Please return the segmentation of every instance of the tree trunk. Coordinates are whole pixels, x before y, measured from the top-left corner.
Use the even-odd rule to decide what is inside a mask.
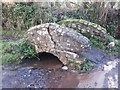
[[[116,40],[117,39],[120,39],[120,25],[118,25],[115,35]]]
[[[116,39],[120,39],[120,17],[119,19],[120,15],[120,9],[118,9],[118,14],[117,12],[118,20],[118,26],[116,31],[115,36]]]

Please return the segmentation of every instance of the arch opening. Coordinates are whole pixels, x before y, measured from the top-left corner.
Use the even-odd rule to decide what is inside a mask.
[[[40,58],[41,62],[42,60],[46,60],[51,59],[49,60],[53,59],[58,60],[60,61],[57,56],[54,55],[50,53],[45,52],[41,52],[36,55]]]
[[[41,53],[38,53],[34,56],[36,57],[27,58],[29,57],[24,58],[20,64],[23,64],[38,68],[40,67],[43,68],[41,67],[48,68],[59,68],[63,66],[63,64],[59,59],[59,58],[51,53],[43,52],[39,52]]]
[[[54,67],[55,65],[55,67],[58,66],[58,67],[61,66],[59,67],[63,66],[63,64],[59,59],[58,57],[50,53],[45,52],[41,52],[37,54],[37,56],[39,59],[39,63],[41,63],[46,66]]]

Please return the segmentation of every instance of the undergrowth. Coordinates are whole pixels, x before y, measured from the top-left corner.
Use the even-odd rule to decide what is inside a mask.
[[[1,56],[2,64],[16,64],[20,63],[23,58],[26,57],[31,57],[35,55],[36,53],[35,48],[31,45],[32,44],[28,42],[23,40],[22,38],[21,40],[13,41],[8,41],[8,42],[0,40],[0,45],[2,48],[2,55]]]
[[[113,53],[111,52],[116,52],[120,53],[120,40],[117,40],[113,38],[109,38],[108,42],[109,40],[109,42],[106,46],[103,42],[97,41],[96,39],[92,39],[91,37],[90,42],[91,40],[91,45],[99,48],[105,50],[110,53],[110,52]],[[115,44],[115,46],[113,47],[109,46],[109,44],[110,42],[114,42]]]
[[[94,66],[94,64],[89,60],[87,59],[80,65],[81,69],[80,68],[81,72],[86,72],[91,70]]]

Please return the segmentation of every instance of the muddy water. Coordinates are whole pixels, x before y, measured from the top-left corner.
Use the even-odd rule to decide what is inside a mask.
[[[55,57],[49,54],[46,54],[44,53],[40,55],[40,60],[36,59],[28,59],[24,60],[24,62],[19,65],[15,66],[10,66],[12,65],[5,66],[4,64],[2,74],[3,75],[2,82],[2,87],[5,88],[118,88],[118,63],[120,60],[119,58],[110,57],[110,56],[104,54],[104,56],[104,57],[107,57],[104,63],[97,64],[99,68],[95,67],[96,69],[88,73],[86,73],[78,74],[78,73],[71,70],[65,71],[60,68],[63,66],[61,62]],[[101,59],[102,63],[104,59],[102,58],[100,57],[103,57],[102,53],[101,56],[98,50],[96,53],[100,56],[95,58],[100,61],[99,57]],[[89,57],[90,58],[95,56],[91,52],[87,54]]]
[[[12,67],[12,68],[8,66],[3,67],[3,73],[2,87],[5,88],[74,88],[78,86],[79,80],[77,76],[79,74],[69,71],[65,71],[60,68],[63,66],[61,62],[55,57],[51,55],[43,55],[42,53],[42,58],[40,55],[40,61],[36,59],[37,60],[27,60],[22,64],[24,65],[17,66],[17,69],[14,68],[16,67]]]

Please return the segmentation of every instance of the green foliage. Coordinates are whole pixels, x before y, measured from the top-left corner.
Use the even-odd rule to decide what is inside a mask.
[[[30,56],[30,57],[35,55],[36,54],[35,49],[31,44],[32,43],[22,40],[21,40],[14,46],[13,47],[15,51],[16,49],[16,53],[21,53],[22,56]]]
[[[98,47],[102,49],[105,49],[105,47],[104,43],[92,38],[90,38],[91,44],[93,46]]]
[[[11,29],[12,30],[26,30],[30,28],[32,26],[43,23],[51,22],[55,22],[56,20],[56,18],[52,16],[51,11],[47,9],[49,9],[49,7],[42,7],[42,3],[29,3],[21,2],[19,3],[15,3],[14,5],[10,5],[3,3],[2,4],[2,12],[3,20],[2,24],[3,22],[2,26],[3,24],[3,29],[7,30]]]
[[[20,59],[18,57],[20,56],[17,54],[4,53],[4,55],[3,53],[1,57],[2,63],[3,64],[16,64],[20,63]]]
[[[118,17],[116,16],[117,12],[113,11],[113,12],[106,11],[106,8],[102,8],[104,9],[104,13],[106,14],[106,18],[103,14],[104,17],[101,16],[100,13],[101,12],[100,9],[101,2],[89,3],[90,2],[85,2],[83,3],[84,7],[82,9],[78,8],[77,9],[73,11],[69,11],[65,13],[61,13],[61,15],[59,15],[59,17],[58,21],[62,21],[61,20],[72,18],[70,19],[83,19],[97,24],[102,26],[102,27],[106,28],[107,32],[111,35],[114,36],[114,34],[116,30],[116,28],[118,24]]]
[[[71,18],[74,19],[83,19],[91,22],[96,23],[103,26],[103,27],[107,29],[108,33],[113,36],[116,29],[118,23],[118,19],[117,18],[114,14],[115,13],[109,12],[105,12],[107,17],[102,20],[98,20],[102,18],[100,14],[100,7],[102,3],[100,2],[96,2],[92,3],[88,2],[83,2],[83,8],[81,8],[77,7],[80,4],[76,5],[75,4],[76,8],[77,9],[71,10],[66,10],[68,9],[64,7],[67,6],[64,1],[63,3],[58,2],[52,3],[53,2],[45,3],[35,3],[29,2],[31,3],[19,2],[21,3],[16,3],[12,5],[7,5],[9,4],[2,3],[2,15],[3,19],[2,22],[2,26],[4,30],[27,30],[29,27],[43,23],[56,22],[58,22],[62,20]],[[65,8],[65,10],[61,10],[59,13],[59,10],[61,6]],[[104,19],[106,19],[105,23],[101,23],[105,20]],[[107,9],[105,8],[104,8],[105,10]],[[56,13],[53,12],[56,11]]]
[[[105,38],[103,38],[100,36],[98,35],[100,34],[96,35],[98,34],[93,34],[93,36],[91,36],[91,33],[87,32],[84,33],[80,32],[82,34],[90,39],[92,45],[98,47],[102,49],[107,50],[113,52],[111,51],[119,52],[119,51],[118,47],[119,49],[120,47],[118,43],[119,40],[116,40],[115,38],[108,34],[107,33]],[[85,25],[89,23],[89,25],[94,26],[92,27],[96,26],[97,28],[101,28],[101,30],[105,30],[106,32],[106,29],[105,29],[99,25],[94,23],[92,23],[88,21],[81,19],[66,19],[68,20],[63,20],[57,23],[60,24],[68,24],[74,22],[78,23],[76,22],[85,23]],[[115,42],[115,47],[111,47],[107,45],[111,42]]]
[[[82,19],[92,22],[96,23],[97,22],[98,22],[99,15],[99,11],[97,11],[97,9],[95,5],[99,4],[97,3],[98,4],[94,4],[87,2],[83,2],[83,8],[82,9],[80,8],[75,9],[77,10],[72,11],[64,12],[66,13],[61,13],[61,15],[59,15],[59,20],[58,18],[59,21],[63,20],[67,18],[68,20],[68,18],[72,18],[73,20],[73,18],[78,19]]]
[[[86,72],[91,70],[94,66],[94,64],[88,59],[84,59],[84,61],[82,62],[75,60],[70,60],[68,65],[73,69],[77,70],[81,72]]]
[[[22,59],[25,57],[31,57],[35,55],[36,53],[35,48],[32,46],[30,42],[25,41],[21,39],[21,40],[16,41],[12,42],[14,41],[9,42],[11,41],[8,42],[4,41],[0,41],[0,45],[2,46],[2,52],[1,59],[2,57],[1,61],[2,59],[2,64],[14,63],[17,64],[21,62],[21,58]]]
[[[111,35],[114,36],[114,34],[117,28],[117,22],[116,24],[112,23],[108,23],[103,25],[102,26],[106,28],[107,32]]]
[[[109,36],[107,41],[109,42],[107,43],[114,42],[115,44],[115,46],[113,47],[111,47],[107,44],[106,46],[104,43],[92,38],[90,38],[91,44],[93,46],[98,47],[102,49],[107,51],[108,52],[116,52],[120,53],[120,40],[117,40],[115,39],[111,36]]]
[[[0,35],[5,35],[16,36],[23,34],[24,31],[28,29],[32,26],[44,23],[56,22],[60,22],[59,21],[71,18],[72,19],[81,19],[81,23],[82,21],[89,22],[87,21],[93,22],[92,24],[96,23],[97,24],[102,26],[107,29],[108,33],[110,33],[110,35],[113,35],[107,38],[108,43],[105,45],[104,43],[97,40],[93,38],[89,38],[91,42],[92,45],[111,52],[116,52],[120,53],[120,40],[117,40],[112,37],[114,35],[117,25],[117,21],[118,21],[115,16],[109,21],[104,22],[106,23],[100,23],[99,18],[101,17],[99,14],[98,7],[99,9],[99,3],[95,3],[93,4],[85,2],[84,5],[84,7],[82,9],[78,7],[77,9],[68,11],[66,10],[65,12],[61,12],[58,14],[53,14],[53,12],[58,10],[59,12],[59,9],[61,6],[59,2],[55,3],[57,4],[55,6],[54,3],[50,3],[50,4],[46,6],[41,3],[31,3],[19,2],[21,3],[16,3],[12,5],[4,4],[2,2],[2,23],[3,31],[0,31]],[[31,44],[32,43],[23,40],[19,40],[17,41],[10,41],[8,42],[4,41],[0,41],[0,45],[2,48],[2,54],[0,57],[2,61],[2,64],[17,64],[21,62],[21,58],[22,59],[25,57],[31,57],[35,55],[36,54],[35,49]],[[79,63],[71,62],[72,65],[75,66],[75,69],[81,68],[81,71],[84,72],[91,70],[94,65],[89,61],[91,60],[85,60],[85,62],[80,65]],[[106,45],[110,42],[115,42],[115,47],[110,47]],[[108,12],[107,17],[111,17],[111,13],[109,13]],[[70,21],[65,21],[68,22]]]
[[[80,66],[81,68],[81,72],[83,72],[90,71],[94,66],[94,65],[90,60],[86,59]]]
[[[118,52],[119,55],[120,51],[120,40],[113,39],[113,42],[116,44],[114,45],[116,46],[112,47],[107,46],[106,49],[110,52]]]

